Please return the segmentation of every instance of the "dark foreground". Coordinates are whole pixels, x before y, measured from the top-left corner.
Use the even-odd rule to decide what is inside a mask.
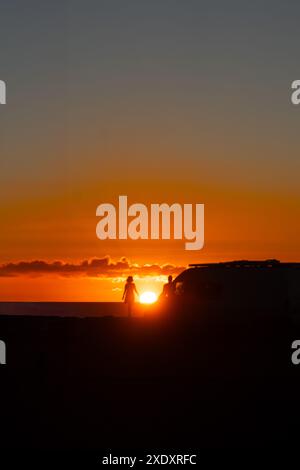
[[[0,421],[1,423],[1,448],[88,449],[104,450],[109,449],[195,449],[229,447],[287,447],[296,439],[297,382],[300,372],[291,362],[291,342],[297,337],[287,326],[264,324],[240,325],[194,324],[192,320],[165,318],[96,318],[84,319],[74,318],[0,317],[0,337],[7,344],[7,365],[0,365],[1,393]]]

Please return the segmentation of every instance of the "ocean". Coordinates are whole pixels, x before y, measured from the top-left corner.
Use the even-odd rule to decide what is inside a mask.
[[[76,317],[93,317],[114,316],[123,317],[127,315],[126,305],[121,302],[0,302],[0,316],[8,315],[25,316]],[[133,314],[141,317],[143,309],[141,305],[137,303],[134,308]]]

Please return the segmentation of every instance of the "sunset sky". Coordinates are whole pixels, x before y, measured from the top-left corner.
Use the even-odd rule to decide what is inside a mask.
[[[291,105],[291,82],[300,78],[299,61],[299,34],[300,3],[291,1],[288,7],[280,0],[254,1],[99,0],[64,0],[53,2],[11,0],[0,5],[0,78],[7,83],[7,106],[0,106],[0,153],[1,157],[0,216],[0,300],[87,300],[120,300],[124,280],[129,273],[134,275],[139,288],[159,291],[168,274],[177,274],[192,262],[275,258],[286,261],[300,261],[300,240],[299,137],[300,107]],[[118,195],[127,194],[130,203],[205,203],[205,248],[200,251],[185,251],[182,241],[100,241],[96,236],[96,207],[105,202],[117,204]]]

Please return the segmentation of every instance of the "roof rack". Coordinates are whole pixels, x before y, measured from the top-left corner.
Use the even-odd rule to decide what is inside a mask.
[[[256,261],[246,260],[240,260],[224,262],[214,263],[197,263],[189,264],[190,267],[237,267],[235,268],[244,267],[276,267],[286,265],[299,265],[299,263],[282,263],[278,260],[274,259],[269,259],[267,260]]]

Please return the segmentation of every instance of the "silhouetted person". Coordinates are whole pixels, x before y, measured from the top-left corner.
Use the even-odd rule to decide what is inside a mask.
[[[133,277],[129,276],[125,285],[125,286],[122,298],[127,305],[128,309],[128,317],[131,317],[132,312],[132,308],[135,300],[135,294],[139,295],[138,294],[136,287],[133,281]]]
[[[175,292],[175,287],[172,281],[174,280],[170,274],[168,277],[168,283],[164,284],[162,293],[160,297],[163,299],[170,299],[174,296]]]

